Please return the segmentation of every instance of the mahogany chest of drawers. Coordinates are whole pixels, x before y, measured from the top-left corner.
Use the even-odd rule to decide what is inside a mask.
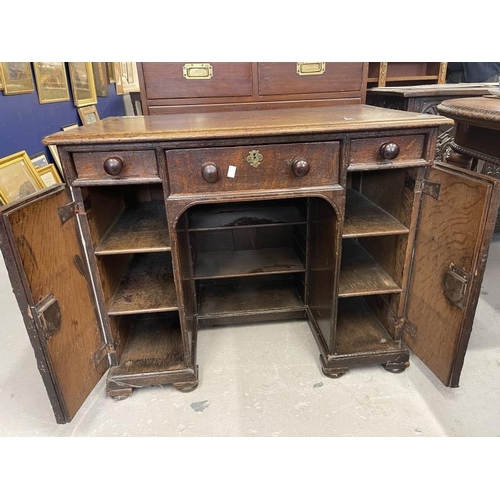
[[[165,116],[117,117],[46,137],[46,144],[57,144],[64,167],[66,185],[53,186],[1,209],[0,238],[10,276],[58,423],[70,421],[100,378],[107,372],[107,394],[118,399],[128,396],[135,387],[171,384],[181,390],[192,390],[198,385],[197,340],[205,325],[296,319],[307,320],[317,343],[323,374],[337,378],[356,366],[380,364],[390,371],[403,371],[408,365],[410,348],[446,386],[457,386],[470,334],[499,199],[498,183],[494,179],[433,161],[437,134],[448,118],[358,105],[169,114]],[[171,99],[158,88],[155,99]]]

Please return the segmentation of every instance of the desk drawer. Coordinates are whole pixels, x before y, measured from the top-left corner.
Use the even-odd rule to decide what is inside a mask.
[[[221,192],[272,189],[283,189],[332,185],[339,182],[339,142],[313,143],[201,149],[175,150],[166,152],[171,194],[206,192]]]
[[[138,179],[152,179],[159,178],[155,152],[151,150],[144,151],[120,151],[92,152],[74,153],[73,158],[78,179],[83,180],[119,180],[135,178]]]
[[[363,166],[376,166],[378,165],[386,167],[392,165],[412,163],[419,160],[426,161],[425,152],[425,134],[417,134],[413,135],[402,135],[378,137],[374,138],[356,139],[351,141],[350,156],[349,167]]]

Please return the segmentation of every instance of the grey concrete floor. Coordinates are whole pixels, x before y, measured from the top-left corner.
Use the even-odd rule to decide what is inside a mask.
[[[200,368],[200,384],[197,390],[186,394],[169,387],[153,387],[136,390],[129,399],[117,402],[105,396],[105,377],[101,380],[71,423],[63,425],[56,424],[8,278],[3,260],[0,258],[0,310],[2,321],[0,359],[0,436],[264,436],[393,436],[397,437],[450,436],[500,436],[500,236],[496,235],[492,244],[473,330],[459,388],[445,388],[415,356],[411,355],[411,365],[403,374],[392,374],[377,366],[354,369],[336,381],[323,376],[320,370],[317,348],[306,322],[284,322],[205,329],[199,333],[198,361]]]

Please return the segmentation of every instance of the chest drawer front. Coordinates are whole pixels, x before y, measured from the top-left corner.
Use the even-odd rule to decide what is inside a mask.
[[[310,187],[319,187],[338,183],[339,173],[339,142],[322,143],[292,144],[204,149],[178,150],[166,152],[171,194],[178,194],[200,192],[219,192]]]
[[[251,62],[239,63],[219,63],[149,62],[141,64],[143,73],[147,99],[162,99],[241,96],[250,96],[252,92],[252,66]]]
[[[139,179],[155,178],[159,178],[155,152],[146,150],[147,151],[115,151],[74,153],[73,158],[78,178],[82,180],[115,180],[135,178]]]
[[[425,134],[418,134],[414,135],[388,136],[374,138],[356,139],[351,141],[350,156],[349,166],[366,165],[382,165],[386,166],[392,164],[405,163],[403,164],[414,162],[419,160],[426,161],[425,154]]]
[[[259,95],[303,94],[360,91],[363,80],[363,63],[335,63],[331,62],[321,63],[306,63],[287,62],[283,63],[259,63]]]

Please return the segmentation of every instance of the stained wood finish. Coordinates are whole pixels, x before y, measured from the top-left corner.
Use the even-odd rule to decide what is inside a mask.
[[[160,201],[142,202],[124,210],[119,216],[99,242],[95,251],[96,255],[109,255],[123,253],[133,253],[166,251],[170,250],[170,241],[165,212],[164,202]]]
[[[385,168],[402,164],[407,165],[410,163],[427,163],[424,146],[425,144],[425,135],[421,134],[414,135],[399,135],[362,139],[356,139],[351,142],[350,164],[349,169],[354,170],[362,165],[366,165],[372,167],[381,165]],[[393,159],[385,159],[381,153],[381,147],[386,144],[396,144],[399,148],[399,154]]]
[[[306,220],[295,204],[287,200],[281,203],[273,203],[269,202],[248,204],[233,204],[213,205],[192,211],[189,222],[189,231],[200,231],[218,228],[255,227],[289,224],[306,224]]]
[[[199,319],[226,317],[239,318],[258,313],[269,313],[289,311],[304,310],[305,306],[298,293],[293,279],[284,280],[280,279],[267,280],[253,279],[241,281],[221,281],[216,284],[202,285],[199,289],[199,304],[198,315]]]
[[[458,386],[459,379],[471,330],[480,290],[480,286],[499,202],[499,185],[486,176],[472,175],[466,171],[440,164],[430,170],[427,177],[432,182],[440,184],[439,200],[427,195],[423,196],[408,299],[407,320],[418,328],[413,335],[405,334],[404,341],[446,386]],[[470,275],[462,308],[451,302],[444,293],[443,282],[451,264],[458,266]]]
[[[296,189],[314,186],[324,186],[338,183],[338,168],[339,142],[331,143],[315,143],[279,145],[257,145],[245,148],[193,149],[171,151],[167,152],[167,160],[171,194],[223,192],[228,191],[244,191],[248,190],[290,188]],[[310,169],[306,175],[297,177],[292,168],[294,159],[302,159],[306,161]],[[208,181],[202,170],[210,166],[215,168],[217,172],[213,180]],[[257,151],[260,156],[258,165],[249,164],[248,158],[252,151]],[[233,177],[230,173],[230,167],[237,167]]]
[[[394,280],[361,245],[356,240],[344,239],[342,246],[342,259],[340,276],[339,281],[339,297],[346,297],[386,293],[393,293],[403,291],[400,287]]]
[[[137,147],[144,143],[155,141],[195,140],[202,139],[225,139],[257,137],[267,136],[272,137],[295,134],[305,134],[362,132],[394,129],[400,130],[424,127],[434,127],[444,124],[453,124],[452,120],[443,116],[420,114],[361,105],[350,105],[346,106],[326,106],[315,108],[293,108],[269,110],[254,110],[197,114],[183,113],[161,116],[112,117],[106,118],[95,123],[48,136],[43,140],[44,144],[67,145],[75,145],[92,143],[92,147],[113,142],[124,144],[132,143]]]
[[[339,300],[335,351],[337,355],[368,354],[383,352],[398,351],[402,348],[399,342],[394,342],[382,324],[381,324],[364,299],[360,297],[344,299]]]
[[[154,151],[126,151],[120,150],[118,151],[99,152],[73,153],[73,159],[76,171],[79,178],[85,180],[98,180],[113,181],[134,178],[140,178],[143,180],[147,178],[158,178],[158,169]],[[105,161],[118,158],[124,167],[115,175],[111,175],[105,171]]]
[[[135,255],[126,273],[121,280],[114,294],[108,311],[108,315],[116,315],[177,310],[177,297],[172,272],[172,267],[170,253],[148,253]]]
[[[105,356],[97,366],[93,357],[104,344],[99,330],[83,253],[77,238],[76,221],[74,217],[62,223],[57,209],[69,203],[69,196],[62,186],[57,186],[4,209],[2,219],[7,234],[2,234],[4,254],[6,244],[11,259],[8,268],[19,273],[19,279],[13,280],[14,289],[25,316],[25,323],[32,337],[38,359],[40,371],[48,371],[50,378],[43,376],[59,424],[71,420],[108,367]],[[61,328],[47,339],[35,309],[36,305],[51,293],[58,302],[61,314]]]
[[[404,234],[409,232],[409,229],[387,212],[356,191],[350,189],[347,191],[346,204],[346,214],[343,229],[343,238],[352,238],[390,234]]]
[[[324,73],[315,75],[300,75],[297,70],[297,62],[273,63],[258,63],[258,72],[259,76],[258,85],[260,95],[304,94],[360,91],[363,84],[364,63],[325,63]]]
[[[265,248],[253,250],[245,250],[230,252],[216,252],[198,253],[197,258],[195,272],[195,279],[202,279],[222,277],[235,277],[245,275],[280,274],[294,272],[303,272],[304,268],[302,263],[292,248],[286,247],[279,248]]]

